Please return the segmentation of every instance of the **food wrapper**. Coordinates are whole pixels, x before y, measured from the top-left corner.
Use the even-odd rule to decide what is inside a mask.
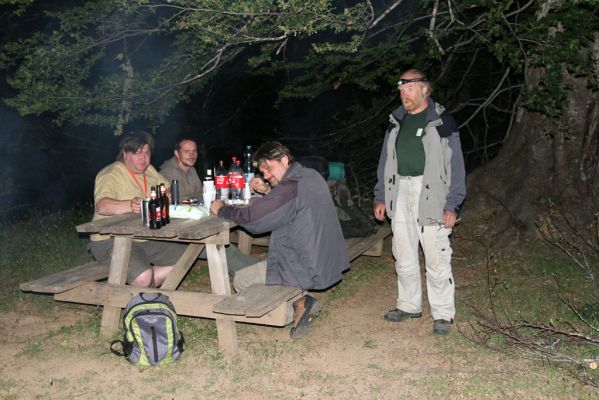
[[[210,211],[208,207],[197,205],[192,205],[181,204],[177,205],[169,205],[170,218],[179,218],[199,220],[207,217],[210,215]]]

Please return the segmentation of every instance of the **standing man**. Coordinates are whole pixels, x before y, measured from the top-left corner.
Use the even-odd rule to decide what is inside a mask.
[[[178,141],[175,146],[174,152],[174,156],[163,163],[160,168],[160,172],[164,177],[168,178],[169,182],[175,179],[179,181],[179,194],[181,199],[185,199],[191,197],[202,195],[202,184],[200,179],[194,166],[197,160],[198,152],[196,142],[191,139],[186,138]]]
[[[117,160],[100,171],[96,177],[94,192],[95,213],[92,220],[98,220],[109,216],[131,212],[140,213],[141,200],[150,196],[150,187],[164,183],[169,188],[169,181],[160,174],[156,170],[150,163],[155,141],[152,135],[146,132],[139,131],[134,133],[124,135],[120,142]],[[179,243],[152,241],[135,241],[132,246],[127,278],[127,283],[133,286],[148,287],[159,287],[185,249],[185,245]],[[112,255],[113,239],[109,235],[95,234],[90,237],[88,248],[94,259],[99,262],[109,264]]]
[[[222,200],[213,201],[210,211],[222,218],[230,219],[253,233],[271,232],[268,256],[267,260],[237,271],[234,277],[234,287],[238,292],[256,283],[293,286],[304,290],[304,296],[293,303],[293,326],[290,332],[292,338],[299,338],[308,332],[312,318],[319,314],[322,305],[305,291],[326,289],[341,280],[342,272],[349,267],[346,246],[327,183],[319,173],[296,162],[287,147],[278,142],[266,142],[255,152],[254,159],[268,184],[260,178],[254,178],[250,183],[252,190],[266,195],[253,201],[249,207],[243,208],[225,206]]]
[[[432,88],[424,73],[412,68],[401,75],[398,85],[403,106],[393,111],[389,118],[391,123],[386,133],[377,170],[378,181],[374,189],[374,218],[383,221],[386,212],[390,218],[393,234],[393,252],[398,280],[398,295],[396,308],[385,314],[385,321],[400,322],[408,318],[418,318],[422,316],[422,298],[419,256],[419,243],[422,247],[425,258],[427,291],[431,312],[434,321],[433,334],[448,334],[455,315],[454,284],[451,267],[451,249],[449,236],[457,220],[457,213],[466,193],[464,161],[456,122],[444,107],[430,99]]]

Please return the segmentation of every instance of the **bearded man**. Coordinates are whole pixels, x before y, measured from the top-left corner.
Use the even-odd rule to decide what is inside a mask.
[[[422,297],[419,255],[419,243],[422,247],[425,259],[427,293],[432,316],[434,334],[448,334],[455,315],[454,282],[451,266],[451,249],[449,237],[456,222],[459,208],[465,197],[466,191],[464,163],[457,124],[445,108],[430,98],[432,88],[423,71],[412,69],[401,74],[398,84],[402,105],[390,114],[390,125],[385,136],[377,170],[378,181],[374,189],[374,215],[377,220],[384,220],[386,214],[390,217],[393,234],[392,245],[398,284],[398,295],[395,308],[385,314],[384,319],[391,322],[401,322],[410,318],[422,317]]]

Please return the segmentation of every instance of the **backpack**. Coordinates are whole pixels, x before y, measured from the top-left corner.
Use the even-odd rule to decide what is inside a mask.
[[[329,181],[329,187],[339,220],[344,238],[346,239],[360,237],[365,237],[375,233],[374,223],[371,219],[352,199],[351,193],[344,180],[337,181]]]
[[[114,354],[124,357],[133,364],[139,366],[153,366],[167,364],[179,358],[184,349],[185,342],[182,334],[177,328],[177,315],[171,302],[167,296],[159,293],[141,293],[131,298],[124,311],[123,322],[125,333],[123,341],[116,340],[111,343],[111,350]],[[118,343],[122,346],[120,352],[113,347]]]

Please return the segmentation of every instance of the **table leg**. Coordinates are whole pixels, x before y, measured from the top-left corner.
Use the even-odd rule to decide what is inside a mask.
[[[163,289],[176,290],[179,285],[203,249],[205,244],[194,243],[190,243],[183,254],[177,262],[171,272],[167,276],[160,288]]]
[[[121,285],[126,283],[126,279],[133,236],[131,235],[119,235],[114,237],[114,242],[108,280],[108,284],[114,284]],[[103,336],[111,336],[118,328],[122,308],[109,306],[104,306],[102,317],[100,333]]]
[[[231,296],[231,289],[229,281],[227,264],[224,245],[214,244],[206,244],[208,264],[212,290],[214,294]],[[235,322],[227,320],[216,319],[219,348],[224,352],[231,355],[236,355],[238,352],[238,343]]]
[[[243,230],[242,229],[238,229],[238,246],[239,250],[245,254],[250,255],[252,246],[253,237]]]

